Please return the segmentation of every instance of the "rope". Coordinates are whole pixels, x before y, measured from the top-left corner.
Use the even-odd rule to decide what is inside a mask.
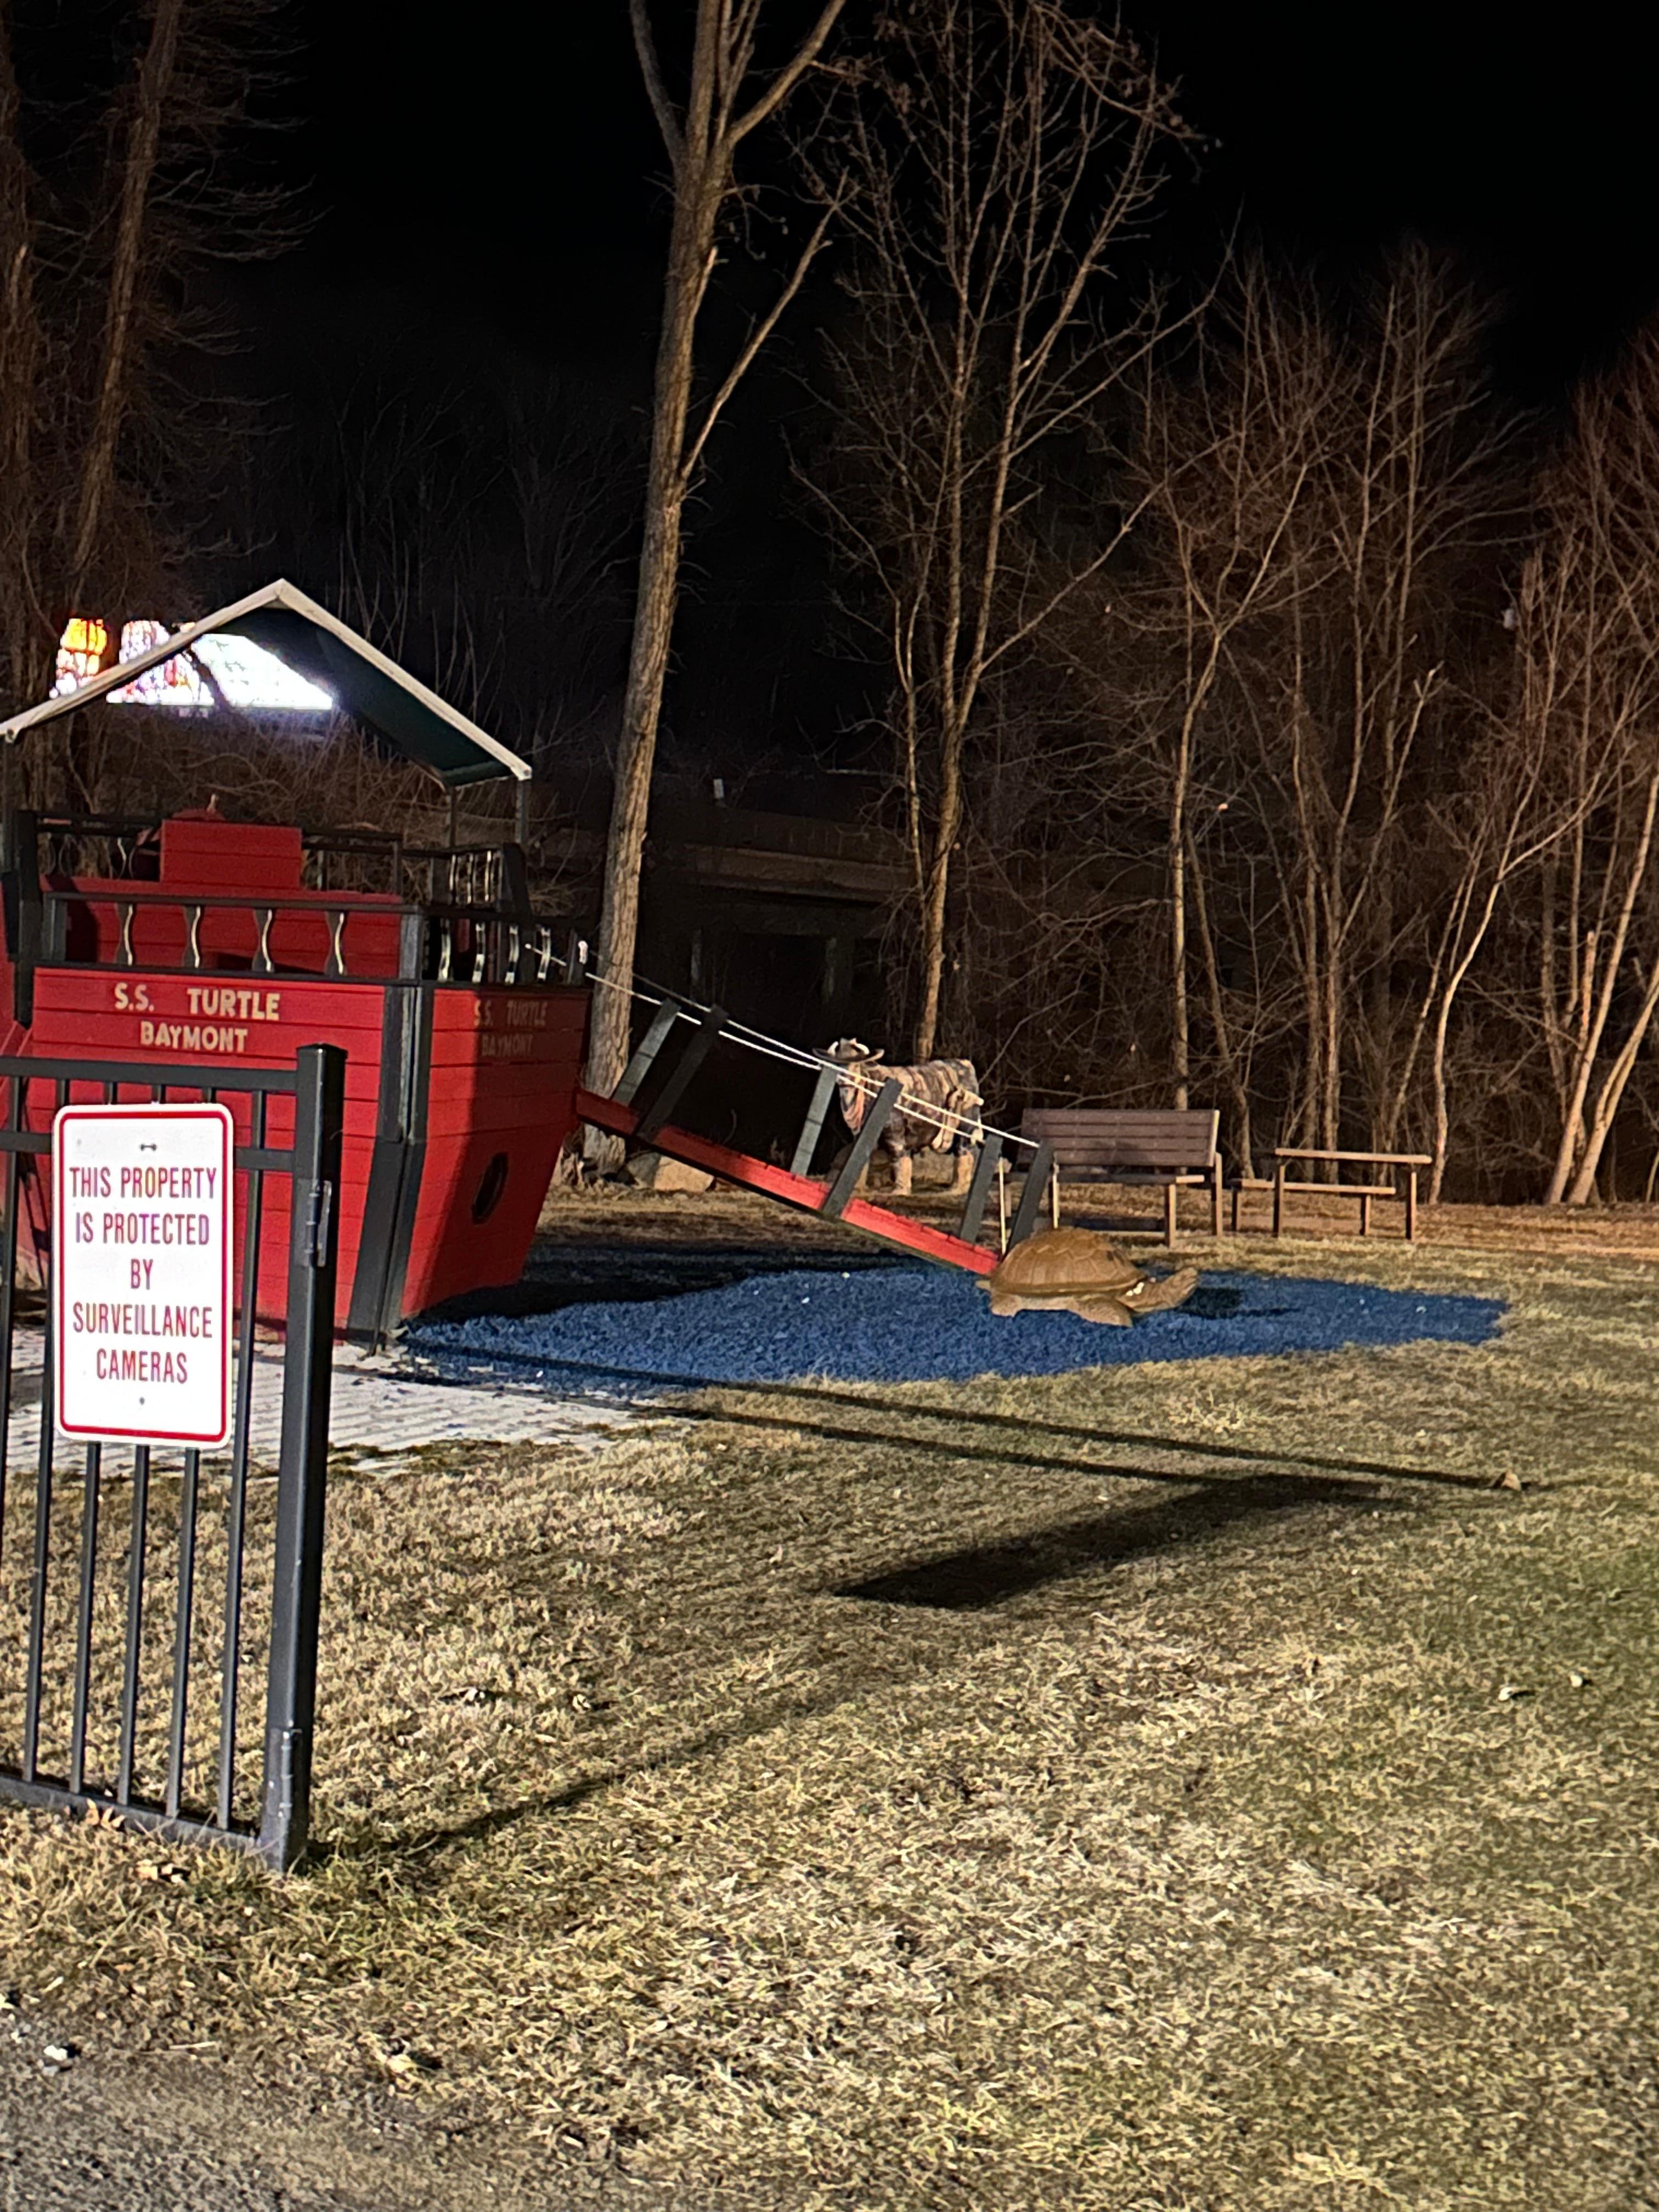
[[[811,1071],[834,1070],[838,1081],[846,1081],[873,1099],[878,1097],[887,1078],[867,1076],[859,1070],[770,1036],[738,1022],[727,1020],[722,1034],[756,1054]],[[1013,1145],[1035,1152],[1037,1142],[1012,1132],[999,1129],[982,1120],[976,1124],[909,1091],[902,1091],[898,1108],[908,1117],[959,1135],[978,1131],[1000,1137],[1005,1147]],[[706,1015],[716,1010],[703,1003],[657,985],[643,990],[634,985],[621,985],[592,971],[587,979],[593,985],[618,993],[640,1004],[659,1008],[672,1005],[677,1018],[695,1024],[695,1012]]]

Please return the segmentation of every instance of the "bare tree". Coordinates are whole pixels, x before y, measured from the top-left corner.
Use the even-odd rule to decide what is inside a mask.
[[[1395,264],[1358,341],[1309,330],[1304,341],[1338,349],[1340,405],[1328,406],[1320,490],[1298,551],[1324,571],[1282,638],[1269,714],[1281,724],[1263,755],[1281,797],[1297,896],[1292,906],[1307,990],[1307,1075],[1302,1127],[1316,1144],[1341,1143],[1344,1076],[1363,1061],[1374,1142],[1390,1149],[1396,1134],[1382,1110],[1400,1046],[1394,969],[1420,937],[1425,915],[1418,890],[1426,798],[1464,737],[1464,693],[1455,679],[1461,593],[1481,550],[1498,535],[1505,501],[1501,461],[1509,427],[1489,404],[1482,369],[1483,309],[1424,249],[1412,248]]]
[[[1115,475],[1118,511],[1138,520],[1109,575],[1047,628],[1043,653],[1064,668],[1095,731],[1095,781],[1144,813],[1141,848],[1159,821],[1167,929],[1166,991],[1152,1014],[1176,1100],[1185,1103],[1200,1072],[1229,1102],[1231,1146],[1243,1164],[1253,1152],[1263,1053],[1279,1065],[1279,1127],[1327,1146],[1341,1142],[1345,1084],[1358,1077],[1375,1142],[1389,1142],[1415,1070],[1406,985],[1438,924],[1444,867],[1423,849],[1431,802],[1463,749],[1451,736],[1472,711],[1442,662],[1454,658],[1465,576],[1502,506],[1501,424],[1482,404],[1474,308],[1421,254],[1407,254],[1376,298],[1343,318],[1299,283],[1246,256],[1224,273],[1194,333],[1150,362]]]
[[[1468,572],[1498,527],[1506,425],[1487,403],[1480,372],[1480,319],[1474,302],[1419,250],[1404,254],[1374,297],[1342,317],[1299,286],[1246,261],[1226,282],[1192,368],[1150,394],[1139,465],[1156,524],[1122,611],[1169,664],[1168,693],[1141,711],[1165,817],[1171,915],[1172,1064],[1179,1085],[1188,1063],[1187,938],[1195,922],[1214,1056],[1242,1127],[1247,1119],[1216,941],[1271,931],[1299,980],[1301,1051],[1286,1066],[1279,1127],[1303,1141],[1334,1147],[1343,1140],[1346,1086],[1358,1075],[1373,1143],[1392,1144],[1411,1024],[1398,980],[1436,926],[1422,848],[1429,805],[1469,710],[1453,670]],[[1267,867],[1278,889],[1264,913],[1253,876],[1249,931],[1234,917],[1243,886],[1227,880],[1246,858]],[[1246,1004],[1243,1018],[1257,1036],[1275,1025],[1267,1006]]]
[[[1641,334],[1619,367],[1578,394],[1570,441],[1546,483],[1542,539],[1517,609],[1518,645],[1556,766],[1554,803],[1566,826],[1560,849],[1541,877],[1540,1013],[1560,1102],[1559,1133],[1544,1202],[1583,1204],[1593,1194],[1602,1154],[1659,1004],[1659,335]]]
[[[13,64],[9,15],[0,14],[0,404],[3,413],[3,465],[0,467],[0,571],[10,581],[0,596],[0,617],[4,623],[4,674],[10,696],[18,702],[28,696],[31,681],[42,664],[33,555],[37,521],[33,498],[39,430],[40,365],[45,340],[37,293],[35,182],[22,146],[23,105]]]
[[[191,303],[188,276],[204,259],[270,252],[289,235],[281,194],[247,185],[225,158],[229,140],[250,124],[250,94],[272,58],[266,0],[152,0],[133,9],[137,58],[70,131],[38,129],[45,99],[18,77],[6,22],[0,23],[0,441],[6,459],[0,514],[5,555],[0,594],[5,680],[15,702],[39,696],[50,679],[57,640],[71,611],[103,619],[110,657],[118,649],[123,616],[177,599],[185,563],[168,508],[186,476],[221,440],[185,398],[177,372],[181,352],[213,334]],[[108,724],[90,714],[70,718],[62,766],[82,801],[94,801]],[[37,780],[55,772],[36,745],[25,770]]]
[[[1132,577],[1118,592],[1119,630],[1132,634],[1134,662],[1162,667],[1168,688],[1141,694],[1137,713],[1165,823],[1170,919],[1170,1073],[1175,1105],[1188,1107],[1192,1063],[1190,965],[1195,940],[1216,1057],[1232,1103],[1239,1156],[1248,1163],[1253,1150],[1245,1054],[1227,1002],[1205,867],[1210,832],[1231,806],[1237,768],[1218,698],[1256,635],[1323,580],[1316,561],[1297,557],[1291,533],[1304,495],[1326,464],[1331,365],[1327,348],[1295,352],[1260,265],[1239,269],[1200,327],[1190,362],[1149,362],[1125,472],[1133,503],[1144,517]],[[1106,623],[1101,637],[1109,652],[1123,641]],[[1209,724],[1220,744],[1204,744]]]
[[[913,0],[884,19],[876,58],[831,111],[817,143],[820,158],[848,185],[847,220],[861,251],[846,282],[848,323],[828,344],[835,434],[811,481],[842,545],[872,592],[894,683],[893,731],[921,971],[913,1049],[922,1059],[935,1050],[941,1012],[952,865],[963,833],[965,749],[986,690],[1073,591],[1103,568],[1129,520],[1056,558],[1066,518],[1055,497],[1060,457],[1145,352],[1158,319],[1156,309],[1112,313],[1115,258],[1146,215],[1158,184],[1158,149],[1180,131],[1170,96],[1125,34],[1075,17],[1055,0]]]
[[[106,289],[104,324],[90,422],[81,459],[80,483],[67,572],[71,604],[78,602],[91,568],[114,484],[118,445],[129,403],[139,294],[151,201],[162,149],[162,134],[173,93],[185,0],[155,0],[131,100],[131,112],[120,167]]]
[[[672,167],[672,214],[654,386],[651,443],[635,613],[607,849],[596,969],[603,988],[595,994],[587,1078],[595,1091],[611,1091],[622,1073],[627,1053],[640,884],[656,743],[678,597],[684,512],[716,422],[800,287],[829,228],[834,204],[823,210],[769,308],[757,319],[713,392],[695,404],[696,330],[718,258],[722,225],[741,197],[735,158],[746,138],[778,113],[825,49],[845,0],[826,0],[810,29],[782,64],[768,72],[757,67],[757,46],[767,0],[697,0],[687,94],[683,108],[669,94],[644,0],[629,0],[633,33],[646,86]],[[599,1139],[595,1152],[614,1151],[614,1143]]]
[[[1026,605],[1044,606],[1041,628],[981,684],[978,735],[963,757],[962,857],[974,927],[963,940],[980,1057],[1002,1087],[1074,1099],[1220,1095],[1240,1162],[1271,1121],[1285,1141],[1431,1148],[1431,1198],[1544,1167],[1550,1198],[1578,1204],[1616,1183],[1615,1139],[1659,1127],[1652,1072],[1659,1007],[1659,331],[1579,394],[1570,430],[1542,455],[1543,428],[1497,404],[1486,388],[1481,305],[1433,258],[1413,249],[1373,295],[1331,299],[1244,264],[1198,328],[1105,406],[1090,489],[1106,512],[1085,542],[1042,543],[1046,484],[1019,514]]]
[[[1472,743],[1455,788],[1428,812],[1433,832],[1430,851],[1421,854],[1413,887],[1432,893],[1436,919],[1431,954],[1395,1076],[1393,1096],[1383,1106],[1379,1134],[1390,1143],[1406,1110],[1425,1043],[1428,1045],[1432,1160],[1426,1199],[1433,1205],[1443,1196],[1451,1138],[1449,1049],[1452,1020],[1472,972],[1490,943],[1505,899],[1577,827],[1577,817],[1551,803],[1548,718],[1524,696],[1513,720],[1495,718],[1483,741]]]

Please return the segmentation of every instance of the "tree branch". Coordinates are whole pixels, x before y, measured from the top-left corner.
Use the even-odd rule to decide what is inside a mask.
[[[635,45],[647,91],[676,175],[680,172],[684,158],[684,137],[665,84],[644,0],[629,0],[629,12]]]
[[[731,122],[726,133],[727,147],[732,148],[780,107],[817,58],[842,10],[846,0],[827,0],[817,22],[792,61],[779,73],[767,90],[742,114]],[[632,0],[637,9],[643,0]]]
[[[682,478],[689,483],[717,419],[800,288],[838,210],[839,202],[833,202],[823,210],[787,282],[764,317],[756,325],[718,389],[708,403],[702,424],[690,441],[681,465]]]

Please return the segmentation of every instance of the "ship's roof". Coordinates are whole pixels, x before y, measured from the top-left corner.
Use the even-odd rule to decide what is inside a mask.
[[[0,737],[10,744],[30,730],[131,682],[210,634],[238,635],[270,653],[295,672],[330,692],[343,712],[368,728],[392,750],[422,766],[449,788],[505,776],[527,781],[532,767],[290,582],[279,579],[231,605],[172,633],[159,644],[101,672],[75,689],[0,722]]]

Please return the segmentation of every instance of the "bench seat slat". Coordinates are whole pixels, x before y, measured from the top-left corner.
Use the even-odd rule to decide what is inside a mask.
[[[1212,1163],[1207,1159],[1177,1159],[1158,1155],[1109,1155],[1100,1158],[1073,1152],[1048,1139],[1058,1160],[1067,1172],[1107,1176],[1118,1172],[1133,1175],[1186,1174],[1205,1175]]]

